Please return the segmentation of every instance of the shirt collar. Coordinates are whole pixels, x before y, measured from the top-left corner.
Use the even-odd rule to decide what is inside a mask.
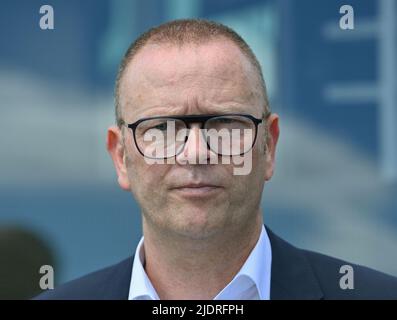
[[[136,250],[133,264],[129,295],[129,300],[160,300],[152,284],[145,271],[143,266],[145,262],[144,250],[144,246],[143,242],[144,238],[143,236],[140,240]]]
[[[261,233],[257,243],[240,270],[233,279],[215,298],[217,300],[242,298],[246,299],[247,297],[262,300],[270,300],[271,264],[271,256],[272,258],[270,241],[264,226],[262,226]]]
[[[265,227],[262,225],[261,233],[257,243],[240,270],[233,279],[214,299],[217,300],[240,299],[255,299],[266,300],[270,299],[271,263],[271,245]],[[142,237],[136,249],[131,278],[129,296],[129,300],[158,300],[159,298],[145,271],[143,266],[145,261],[144,252],[144,245],[143,243],[144,237]]]

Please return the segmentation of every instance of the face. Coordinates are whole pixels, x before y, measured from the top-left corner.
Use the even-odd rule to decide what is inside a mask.
[[[135,146],[132,131],[125,126],[120,130],[116,127],[109,128],[107,146],[116,168],[121,188],[131,191],[142,209],[144,224],[159,232],[179,235],[192,238],[203,238],[223,232],[228,228],[236,228],[245,226],[255,220],[259,212],[259,208],[264,182],[270,179],[273,173],[274,154],[278,136],[278,117],[273,114],[267,120],[269,139],[265,139],[265,123],[258,125],[257,139],[251,153],[252,169],[248,175],[235,175],[233,164],[178,164],[148,164]],[[178,46],[147,44],[132,60],[125,71],[120,88],[120,103],[122,107],[122,117],[125,123],[132,123],[144,117],[197,114],[243,113],[252,115],[257,118],[261,118],[264,111],[264,102],[257,77],[249,61],[232,42],[220,39],[211,41],[205,44]],[[187,159],[212,152],[198,142],[203,137],[199,132],[199,127],[194,124],[183,152],[177,156]]]

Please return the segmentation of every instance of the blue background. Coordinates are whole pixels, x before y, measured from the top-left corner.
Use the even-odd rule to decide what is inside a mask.
[[[141,235],[141,222],[139,208],[130,194],[119,189],[112,163],[105,149],[106,128],[114,122],[113,87],[118,65],[124,52],[134,38],[149,27],[174,18],[203,17],[223,22],[232,27],[248,41],[261,62],[269,91],[272,109],[280,115],[281,134],[275,176],[264,188],[263,209],[265,222],[275,231],[296,245],[336,256],[397,275],[397,175],[396,134],[397,112],[389,109],[392,125],[386,125],[381,115],[383,95],[391,97],[390,89],[382,89],[385,68],[382,68],[381,29],[377,28],[383,17],[379,8],[381,1],[349,1],[355,12],[355,30],[339,29],[340,8],[346,1],[284,0],[279,1],[235,0],[163,0],[128,1],[116,0],[22,1],[2,0],[0,14],[0,164],[0,224],[5,225],[18,225],[36,232],[49,243],[58,261],[56,272],[58,284],[131,256]],[[55,30],[41,30],[39,9],[45,3],[54,7]]]

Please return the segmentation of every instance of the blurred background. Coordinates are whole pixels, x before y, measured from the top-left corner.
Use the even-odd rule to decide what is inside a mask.
[[[0,15],[0,260],[0,298],[28,298],[40,292],[37,277],[40,264],[54,265],[55,286],[133,255],[141,234],[140,210],[131,195],[119,189],[112,163],[105,149],[107,127],[114,123],[113,88],[118,65],[129,44],[147,28],[175,18],[202,17],[228,24],[244,37],[259,58],[268,87],[272,109],[280,115],[281,132],[275,176],[265,187],[262,201],[265,223],[278,234],[297,246],[317,251],[371,267],[397,276],[397,65],[397,0],[320,1],[312,0],[71,0],[25,1],[2,0]],[[41,30],[39,8],[46,3],[54,8],[54,30]],[[341,30],[339,8],[346,3],[354,8],[354,30]],[[23,284],[16,282],[24,275]]]

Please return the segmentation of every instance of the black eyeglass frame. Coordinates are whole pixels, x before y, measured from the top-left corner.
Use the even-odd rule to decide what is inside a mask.
[[[256,142],[258,129],[258,125],[268,118],[272,112],[268,112],[261,117],[263,118],[257,118],[251,115],[238,113],[218,114],[195,115],[169,116],[158,116],[141,118],[133,123],[128,124],[122,121],[122,123],[132,130],[135,144],[136,148],[143,157],[147,157],[140,149],[136,140],[136,129],[140,123],[148,120],[163,119],[171,119],[180,120],[184,122],[186,128],[190,128],[190,124],[195,123],[201,124],[200,129],[204,128],[207,121],[214,118],[220,117],[237,116],[241,116],[246,118],[253,122],[255,129],[255,136],[253,140],[252,144],[249,150],[240,154],[240,156],[250,151],[254,146]],[[172,156],[163,158],[154,158],[160,160],[175,157],[180,153],[178,153]],[[208,144],[208,141],[206,141],[208,149],[213,151]],[[214,152],[219,156],[224,156],[224,155]],[[186,137],[185,145],[188,137]]]

